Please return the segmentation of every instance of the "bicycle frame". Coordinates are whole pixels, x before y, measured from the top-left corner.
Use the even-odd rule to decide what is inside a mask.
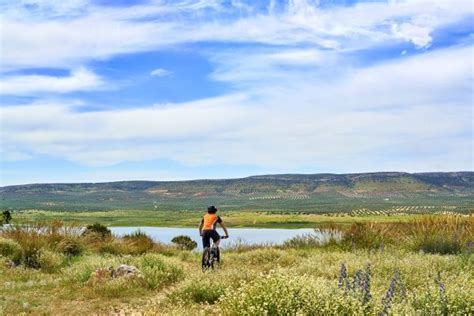
[[[209,269],[209,268],[214,269],[214,263],[216,262],[220,263],[220,250],[218,246],[213,242],[211,246],[212,247],[208,247],[204,248],[203,252],[202,261],[202,266],[203,272],[204,272]],[[229,237],[225,236],[224,236],[220,239],[225,239]]]

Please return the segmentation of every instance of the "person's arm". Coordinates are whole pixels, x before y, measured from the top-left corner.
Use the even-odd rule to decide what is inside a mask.
[[[225,236],[228,237],[229,237],[228,231],[226,227],[222,221],[221,220],[220,224],[223,229],[225,233]]]
[[[199,226],[199,235],[202,236],[203,221],[202,219]]]

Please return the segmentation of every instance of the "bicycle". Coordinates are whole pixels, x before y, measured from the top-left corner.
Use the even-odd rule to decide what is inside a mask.
[[[214,242],[211,247],[208,247],[204,248],[202,258],[202,268],[203,272],[204,272],[209,269],[214,269],[214,264],[215,262],[220,263],[220,252],[219,247],[217,247]],[[229,237],[227,236],[221,236],[221,239],[225,239]]]

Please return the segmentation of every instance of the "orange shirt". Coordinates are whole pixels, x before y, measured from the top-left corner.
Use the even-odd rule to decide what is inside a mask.
[[[215,214],[205,214],[201,222],[203,225],[203,230],[215,230],[216,228],[216,224],[222,222],[221,218]]]

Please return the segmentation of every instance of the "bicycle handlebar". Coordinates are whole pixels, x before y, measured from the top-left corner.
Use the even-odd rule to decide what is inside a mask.
[[[229,236],[221,236],[221,239],[225,239],[229,238]]]

